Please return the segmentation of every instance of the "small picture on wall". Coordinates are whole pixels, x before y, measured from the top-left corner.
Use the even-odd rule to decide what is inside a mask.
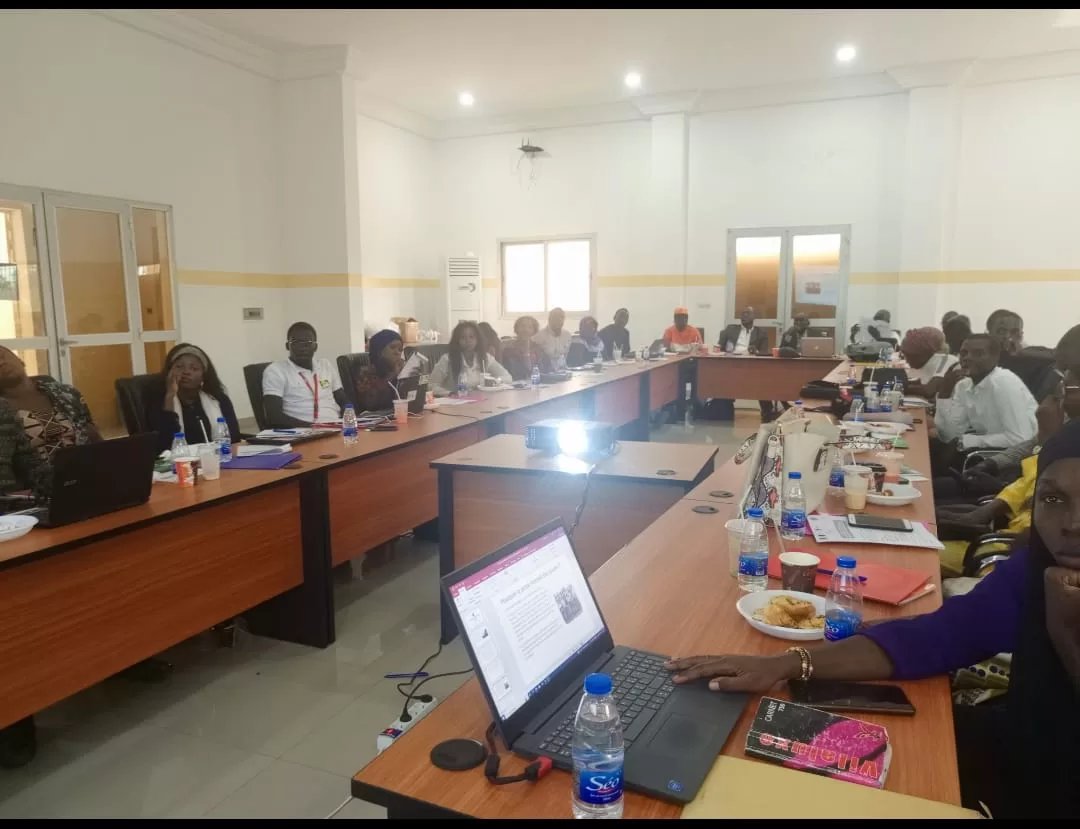
[[[13,264],[0,264],[0,300],[5,300],[14,302],[18,302],[18,276],[17,265]]]

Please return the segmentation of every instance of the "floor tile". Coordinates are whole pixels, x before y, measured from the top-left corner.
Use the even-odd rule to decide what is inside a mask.
[[[335,817],[335,819],[372,819],[387,818],[386,808],[361,800],[353,798]]]
[[[207,817],[262,818],[325,818],[335,811],[349,795],[349,779],[310,767],[277,760],[264,770],[219,803],[207,813]]]
[[[51,748],[48,755],[21,769],[2,773],[3,786],[0,790],[0,817],[156,817],[170,815],[198,816],[270,765],[273,759],[216,743],[155,728],[139,727],[90,747],[58,740]]]

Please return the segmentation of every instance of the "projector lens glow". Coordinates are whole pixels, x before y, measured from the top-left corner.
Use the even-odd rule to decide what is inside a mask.
[[[579,422],[568,422],[559,426],[557,434],[558,445],[561,452],[572,457],[577,457],[585,453],[588,447],[588,442],[584,426]]]

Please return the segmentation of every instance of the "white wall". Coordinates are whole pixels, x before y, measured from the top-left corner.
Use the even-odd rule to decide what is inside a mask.
[[[0,182],[172,204],[178,269],[273,274],[278,268],[280,252],[276,146],[277,110],[275,83],[87,12],[4,12],[0,32],[0,110],[6,114],[0,134]],[[242,415],[248,408],[240,367],[281,351],[280,290],[181,286],[182,336],[205,347],[215,360]],[[242,323],[241,307],[261,305],[267,313],[262,323]]]
[[[434,235],[438,227],[435,197],[437,190],[434,149],[431,141],[363,115],[356,118],[356,151],[358,163],[361,266],[365,323],[377,329],[389,326],[391,316],[413,316],[421,322],[422,328],[438,328],[441,323],[441,258]],[[419,281],[434,282],[430,286],[417,285]]]

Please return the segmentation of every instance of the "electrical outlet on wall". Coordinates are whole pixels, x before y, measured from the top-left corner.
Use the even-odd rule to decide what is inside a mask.
[[[244,321],[259,321],[263,320],[264,310],[262,307],[250,307],[242,309],[242,317]]]

